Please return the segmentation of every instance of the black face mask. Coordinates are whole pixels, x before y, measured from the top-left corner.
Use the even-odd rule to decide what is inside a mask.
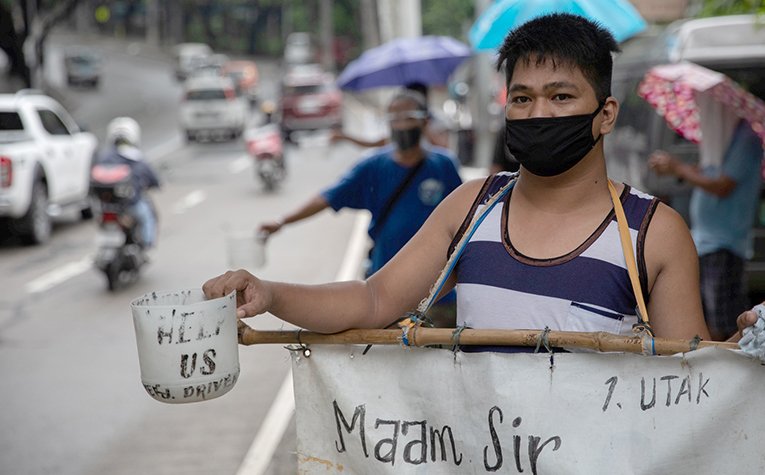
[[[402,129],[391,129],[391,136],[393,142],[394,142],[399,150],[409,150],[419,145],[422,134],[422,127],[412,127],[414,128]]]
[[[592,133],[592,120],[601,110],[606,102],[602,102],[594,113],[559,117],[543,117],[526,119],[506,120],[506,132],[505,136],[507,151],[525,168],[534,175],[549,177],[564,173],[581,161],[600,139],[601,135],[593,140]]]

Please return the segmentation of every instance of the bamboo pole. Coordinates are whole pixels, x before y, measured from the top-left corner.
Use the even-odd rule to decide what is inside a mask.
[[[323,334],[301,330],[281,331],[258,331],[240,322],[239,333],[239,341],[241,345],[273,344],[402,344],[402,329],[355,329],[333,334]],[[548,331],[547,342],[552,347],[566,347],[585,348],[605,352],[620,352],[643,353],[643,339],[638,336],[625,336],[601,332],[576,332]],[[459,345],[512,346],[536,347],[545,330],[491,330],[463,329],[458,338]],[[420,327],[409,331],[408,338],[410,346],[452,345],[456,343],[453,329]],[[655,338],[653,344],[656,354],[663,355],[692,351],[693,341],[686,340]],[[729,342],[699,341],[697,348],[714,346],[726,349],[739,349],[738,344]]]

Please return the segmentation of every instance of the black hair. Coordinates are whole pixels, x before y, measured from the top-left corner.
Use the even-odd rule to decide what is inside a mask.
[[[398,91],[392,98],[389,103],[389,106],[395,102],[401,100],[406,100],[411,102],[415,105],[417,110],[424,112],[428,112],[427,102],[424,96],[420,93],[414,90],[405,88]]]
[[[405,89],[417,92],[423,95],[427,103],[428,95],[428,87],[426,84],[419,82],[410,82],[405,85]]]
[[[523,24],[509,32],[498,52],[497,69],[505,67],[506,83],[509,85],[516,63],[520,60],[528,63],[535,59],[537,66],[548,60],[552,60],[554,68],[562,65],[577,67],[592,86],[599,102],[603,102],[611,93],[611,81],[613,65],[612,54],[620,51],[617,43],[612,34],[599,24],[577,15],[562,13],[543,15]]]

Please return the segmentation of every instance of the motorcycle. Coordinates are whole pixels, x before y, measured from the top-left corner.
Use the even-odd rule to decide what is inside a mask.
[[[147,261],[145,251],[141,243],[139,224],[137,220],[129,211],[133,199],[138,191],[133,180],[130,166],[123,164],[99,164],[92,167],[90,186],[97,205],[99,230],[97,237],[97,250],[94,262],[95,267],[105,274],[109,291],[114,291],[120,286],[129,284],[137,280],[141,268]]]
[[[280,130],[277,124],[269,123],[263,126],[246,130],[244,137],[248,153],[255,161],[255,171],[256,175],[262,182],[266,189],[270,191],[276,188],[286,177],[286,170],[283,149],[283,143]]]

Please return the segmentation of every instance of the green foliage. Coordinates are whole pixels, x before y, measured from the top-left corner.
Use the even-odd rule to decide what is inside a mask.
[[[765,0],[703,0],[701,9],[698,15],[700,17],[704,17],[719,16],[737,14],[752,14],[765,15]]]
[[[442,35],[451,36],[460,39],[465,39],[467,30],[472,23],[475,16],[474,9],[474,0],[421,0],[423,34],[430,35]]]

